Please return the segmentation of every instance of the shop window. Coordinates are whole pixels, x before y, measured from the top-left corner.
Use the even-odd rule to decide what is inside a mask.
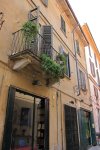
[[[48,108],[49,110],[48,104],[48,100],[47,100],[43,98],[33,96],[32,94],[30,95],[18,92],[17,91],[15,95],[13,94],[12,93],[12,88],[9,94],[8,101],[8,103],[7,114],[5,127],[3,145],[3,150],[36,150],[34,149],[42,150],[46,149],[47,150],[49,149],[49,121]],[[8,127],[9,125],[9,129],[8,131]],[[9,136],[9,141],[8,139]]]

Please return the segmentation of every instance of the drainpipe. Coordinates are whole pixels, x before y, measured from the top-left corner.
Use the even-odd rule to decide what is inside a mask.
[[[61,132],[62,140],[61,138],[62,142],[61,140],[62,144],[62,150],[63,150],[63,119],[62,121],[63,117],[62,119],[63,112],[61,111],[63,111],[62,107],[62,103],[61,90],[60,93],[60,101],[61,113]]]
[[[77,28],[79,25],[80,24],[77,24],[72,31],[73,39],[74,46],[75,58],[76,66],[77,80],[78,89],[79,91],[77,95],[78,97],[80,94],[80,86],[79,79],[79,75],[78,62],[76,49],[75,38],[74,32]]]

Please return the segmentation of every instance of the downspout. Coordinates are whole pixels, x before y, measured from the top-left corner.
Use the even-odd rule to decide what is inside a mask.
[[[61,113],[61,130],[62,142],[61,140],[62,144],[62,150],[63,150],[63,125],[62,120],[63,122],[62,118],[63,120],[62,115],[63,115],[62,108],[62,101],[61,94],[61,90],[60,92],[60,101]]]
[[[61,118],[61,146],[62,146],[62,150],[63,150],[63,123],[62,122],[63,120],[62,120],[62,98],[61,98],[61,91],[58,92],[58,89],[56,93],[56,109],[57,109],[57,145],[58,147],[57,148],[58,148],[58,150],[60,150],[59,148],[61,147],[59,147],[59,138],[58,137],[59,137],[59,125],[58,124],[59,124],[59,112],[58,111],[59,104],[60,104],[60,111],[61,113],[60,113],[61,116],[60,117]],[[59,99],[59,102],[58,102]],[[58,104],[58,103],[60,103]]]
[[[59,139],[58,138],[59,134],[58,127],[58,97],[59,99],[58,94],[58,90],[56,93],[56,109],[57,115],[56,113],[57,117],[57,146],[59,143]]]
[[[79,79],[79,75],[78,62],[76,49],[75,38],[74,32],[79,25],[80,24],[77,24],[72,31],[73,39],[74,47],[75,57],[76,67],[77,79],[78,91],[79,89],[77,96],[81,95],[80,94],[80,86]]]

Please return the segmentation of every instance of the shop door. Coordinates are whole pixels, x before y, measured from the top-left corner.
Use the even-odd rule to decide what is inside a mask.
[[[96,143],[95,134],[95,130],[93,126],[93,122],[92,113],[82,109],[80,109],[79,112],[79,117],[80,131],[80,150],[86,150],[88,146]]]
[[[24,92],[17,92],[12,89],[11,88],[9,92],[8,104],[6,121],[5,128],[4,138],[3,142],[3,146],[2,150],[48,150],[49,148],[49,127],[48,129],[49,125],[48,119],[49,121],[48,110],[48,100],[38,97],[32,95],[24,94]],[[13,94],[10,93],[13,92]],[[12,105],[11,103],[12,101]]]
[[[66,150],[79,150],[79,146],[78,133],[77,118],[77,116],[76,109],[72,107],[66,105],[64,106],[65,114],[65,129],[66,143]]]

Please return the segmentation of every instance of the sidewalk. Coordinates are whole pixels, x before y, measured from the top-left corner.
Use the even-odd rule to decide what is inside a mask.
[[[94,146],[88,149],[89,150],[100,150],[100,146]]]

